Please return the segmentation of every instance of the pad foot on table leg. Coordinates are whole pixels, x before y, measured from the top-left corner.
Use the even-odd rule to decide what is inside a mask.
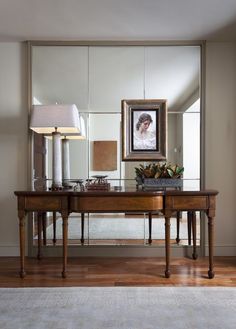
[[[215,275],[214,271],[210,270],[209,269],[208,274],[209,279],[213,279]]]
[[[62,271],[62,278],[66,278],[67,276],[67,272],[66,271]]]

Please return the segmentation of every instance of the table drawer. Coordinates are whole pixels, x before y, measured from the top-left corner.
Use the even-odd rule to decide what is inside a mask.
[[[180,210],[184,211],[185,210],[203,210],[208,208],[209,206],[209,200],[208,196],[188,196],[184,195],[186,196],[167,196],[166,199],[166,209]]]
[[[129,198],[124,196],[116,197],[109,196],[107,197],[102,196],[102,197],[97,196],[93,197],[91,196],[89,197],[80,197],[82,198],[74,197],[70,197],[70,210],[73,212],[116,212],[141,211],[146,212],[159,210],[163,209],[163,197],[161,196],[150,197],[150,196],[144,197],[146,196],[138,196],[134,198]]]
[[[39,196],[31,196],[25,198],[25,206],[24,208],[28,211],[58,211],[62,209],[62,199],[58,197],[54,197],[50,196],[46,198],[43,198]]]

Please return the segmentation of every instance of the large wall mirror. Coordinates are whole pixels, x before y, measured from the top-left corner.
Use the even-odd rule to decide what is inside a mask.
[[[85,123],[86,129],[86,140],[70,140],[70,173],[71,179],[81,179],[85,180],[95,175],[106,175],[112,186],[135,185],[135,168],[141,162],[121,162],[121,99],[167,99],[168,119],[168,157],[167,161],[184,166],[184,186],[193,189],[198,189],[200,185],[202,135],[201,122],[202,115],[201,86],[202,76],[201,72],[202,44],[170,45],[161,45],[157,43],[133,44],[101,43],[54,43],[32,42],[29,46],[31,62],[30,71],[30,107],[34,104],[76,104]],[[83,242],[81,242],[81,219],[79,214],[71,214],[69,222],[69,244],[89,246],[100,245],[127,245],[150,246],[149,231],[149,219],[148,214],[85,214],[85,220]],[[51,140],[33,133],[32,142],[32,185],[37,188],[46,176],[49,185],[52,176],[51,167]],[[60,215],[48,213],[46,217],[45,238],[45,245],[54,246],[56,233],[56,244],[60,245],[62,236]],[[102,159],[97,160],[97,142],[111,142],[117,163],[111,167],[101,167],[94,164],[101,163]],[[152,246],[164,246],[164,220],[158,212],[153,218],[152,227]],[[178,247],[188,245],[188,234],[187,215],[183,212],[180,217],[180,240]],[[175,244],[176,234],[176,218],[172,218],[171,238]],[[37,225],[35,224],[30,231],[31,237],[36,244],[37,236]],[[197,234],[199,245],[201,235],[200,222],[198,219]],[[53,223],[56,217],[56,229]]]

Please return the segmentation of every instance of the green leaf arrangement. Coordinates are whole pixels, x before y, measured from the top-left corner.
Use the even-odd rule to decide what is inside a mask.
[[[145,178],[170,178],[174,179],[181,178],[184,171],[184,167],[182,167],[177,164],[173,165],[170,163],[163,163],[157,162],[159,163],[151,163],[145,166],[141,164],[140,165],[139,167],[135,167],[135,169],[136,177]]]

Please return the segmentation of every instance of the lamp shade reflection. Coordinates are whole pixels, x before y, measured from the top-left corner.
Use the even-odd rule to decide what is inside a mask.
[[[70,167],[69,140],[82,140],[86,139],[86,135],[85,126],[84,120],[82,116],[80,116],[80,133],[76,134],[62,134],[62,183],[65,188],[66,188],[70,187],[70,183],[69,181],[71,177],[70,176]]]

